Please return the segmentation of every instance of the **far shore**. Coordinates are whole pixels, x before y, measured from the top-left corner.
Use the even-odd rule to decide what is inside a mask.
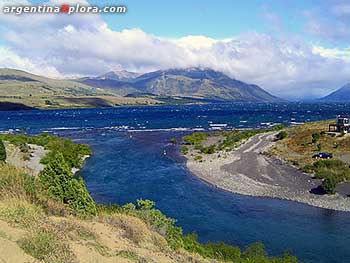
[[[194,160],[195,150],[190,150],[186,157],[186,166],[192,174],[209,183],[221,189],[231,192],[239,194],[260,197],[267,197],[295,201],[317,207],[341,211],[350,211],[350,198],[339,194],[331,195],[324,195],[311,193],[310,191],[317,188],[321,183],[319,179],[314,179],[308,174],[303,173],[296,168],[286,164],[279,160],[273,157],[269,157],[263,154],[274,144],[275,132],[267,132],[269,133],[259,134],[249,139],[239,147],[233,151],[202,155],[202,161],[198,161]]]

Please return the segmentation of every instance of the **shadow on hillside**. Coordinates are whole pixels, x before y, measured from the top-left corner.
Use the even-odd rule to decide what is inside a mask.
[[[0,102],[0,111],[4,111],[21,110],[32,110],[36,108],[34,108],[20,103],[6,102]]]
[[[111,107],[111,104],[107,101],[101,98],[65,98],[64,100],[67,102],[74,104],[80,104],[92,107]]]

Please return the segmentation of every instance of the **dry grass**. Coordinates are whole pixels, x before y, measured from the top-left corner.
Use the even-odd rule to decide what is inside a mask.
[[[5,221],[13,225],[17,225],[22,227],[27,228],[31,227],[37,224],[43,219],[44,215],[43,211],[41,208],[22,199],[16,198],[11,198],[9,199],[5,199],[0,202],[0,218]]]
[[[126,215],[120,214],[117,214],[105,219],[106,222],[114,226],[123,230],[124,234],[125,237],[134,242],[137,244],[139,244],[145,241],[149,236],[150,232],[145,223],[141,220],[137,218]]]
[[[29,232],[29,235],[22,239],[18,242],[20,246],[26,253],[43,262],[72,263],[77,261],[71,249],[65,239],[64,234],[60,232],[55,228],[48,225],[44,225]]]
[[[26,196],[25,186],[27,185],[28,179],[28,178],[24,173],[22,169],[19,169],[5,163],[0,163],[0,197],[22,197]]]
[[[350,135],[333,137],[329,135],[321,133],[328,131],[328,124],[335,121],[329,120],[328,121],[314,122],[305,124],[287,129],[289,135],[288,138],[279,141],[270,149],[269,153],[300,167],[304,167],[305,165],[313,163],[312,155],[321,151],[333,153],[334,157],[344,160],[344,156],[350,155]],[[316,142],[312,141],[312,133],[319,133],[321,134],[320,139]],[[321,146],[320,150],[317,145]]]

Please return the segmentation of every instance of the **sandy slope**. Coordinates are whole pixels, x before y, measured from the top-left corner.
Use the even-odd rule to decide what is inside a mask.
[[[62,227],[66,225],[73,224],[90,232],[95,238],[74,236],[72,232],[72,239],[66,242],[74,255],[74,262],[89,263],[123,263],[142,262],[167,263],[186,262],[209,263],[209,261],[205,260],[199,256],[182,250],[176,251],[170,250],[164,238],[158,234],[152,231],[139,219],[124,215],[116,215],[116,218],[123,217],[130,224],[112,224],[97,218],[87,221],[70,218],[55,217],[51,216],[46,219],[46,224],[50,222]],[[18,241],[28,235],[28,230],[22,229],[4,221],[0,220],[0,263],[19,263],[40,262],[24,252],[19,246]],[[129,230],[133,233],[131,236]],[[138,237],[136,242],[135,236]]]

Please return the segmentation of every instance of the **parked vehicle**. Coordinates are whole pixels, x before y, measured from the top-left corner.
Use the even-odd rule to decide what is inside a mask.
[[[329,159],[333,158],[333,154],[331,153],[323,152],[319,152],[321,153],[314,154],[312,157],[312,158],[317,159]]]

